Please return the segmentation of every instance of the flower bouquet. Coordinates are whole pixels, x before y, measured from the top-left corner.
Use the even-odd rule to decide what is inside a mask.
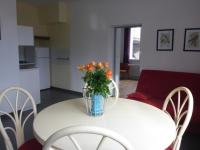
[[[107,98],[110,93],[109,86],[109,85],[111,82],[112,72],[109,67],[109,64],[106,62],[103,63],[94,61],[90,63],[85,65],[79,65],[78,68],[80,71],[84,73],[84,75],[82,78],[85,83],[84,92],[86,97],[91,100],[90,104],[89,111],[92,116],[98,116],[103,114],[103,109],[104,99]]]

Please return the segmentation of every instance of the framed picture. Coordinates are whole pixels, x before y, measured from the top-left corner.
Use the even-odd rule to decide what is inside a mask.
[[[160,51],[173,51],[173,47],[174,35],[174,29],[160,29],[162,30],[157,30],[157,50]]]
[[[1,39],[1,19],[0,21],[0,41]]]
[[[186,51],[195,51],[200,52],[200,28],[187,28],[186,30],[185,28],[184,42],[184,46],[183,50]]]

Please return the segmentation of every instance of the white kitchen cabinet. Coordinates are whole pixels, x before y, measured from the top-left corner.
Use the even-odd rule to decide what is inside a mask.
[[[50,88],[50,63],[49,52],[49,48],[45,47],[37,47],[35,48],[36,56],[36,67],[39,68],[40,84],[40,90],[46,89]]]
[[[41,102],[40,97],[40,91],[39,74],[39,70],[38,68],[35,68],[31,69],[21,69],[19,72],[20,81],[19,85],[17,84],[11,86],[17,86],[21,87],[25,89],[32,95],[34,99],[36,104],[39,104]],[[13,111],[12,110],[8,103],[6,101],[2,101],[1,105],[0,106],[0,110],[4,111],[9,113]],[[15,104],[16,93],[14,91],[14,93],[7,95],[11,101],[11,102],[14,106]],[[24,110],[27,110],[31,108],[30,102],[29,104],[28,102]],[[18,104],[18,108],[22,108],[23,105],[24,104],[19,102]],[[0,92],[2,92],[1,90]]]
[[[69,50],[67,49],[60,49],[55,48],[51,49],[51,85],[54,87],[65,89],[70,89],[70,81],[69,76],[70,72],[70,68],[69,59],[70,61],[69,54]]]
[[[25,46],[34,46],[34,38],[33,31],[33,27],[25,26],[20,26],[22,25],[18,26],[18,45]]]
[[[30,69],[21,69],[20,72],[20,86],[30,92],[34,99],[37,105],[38,104],[39,104],[41,100],[40,99],[40,86],[39,69],[37,68],[34,68]]]

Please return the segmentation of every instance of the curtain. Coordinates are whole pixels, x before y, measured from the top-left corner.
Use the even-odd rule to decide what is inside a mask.
[[[123,63],[129,63],[129,56],[130,42],[130,28],[125,28],[124,33],[124,52]]]

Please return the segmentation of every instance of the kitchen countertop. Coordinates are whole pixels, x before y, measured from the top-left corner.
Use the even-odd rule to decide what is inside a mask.
[[[39,70],[39,68],[35,67],[33,68],[28,68],[20,69],[20,71],[30,71],[35,70]]]

